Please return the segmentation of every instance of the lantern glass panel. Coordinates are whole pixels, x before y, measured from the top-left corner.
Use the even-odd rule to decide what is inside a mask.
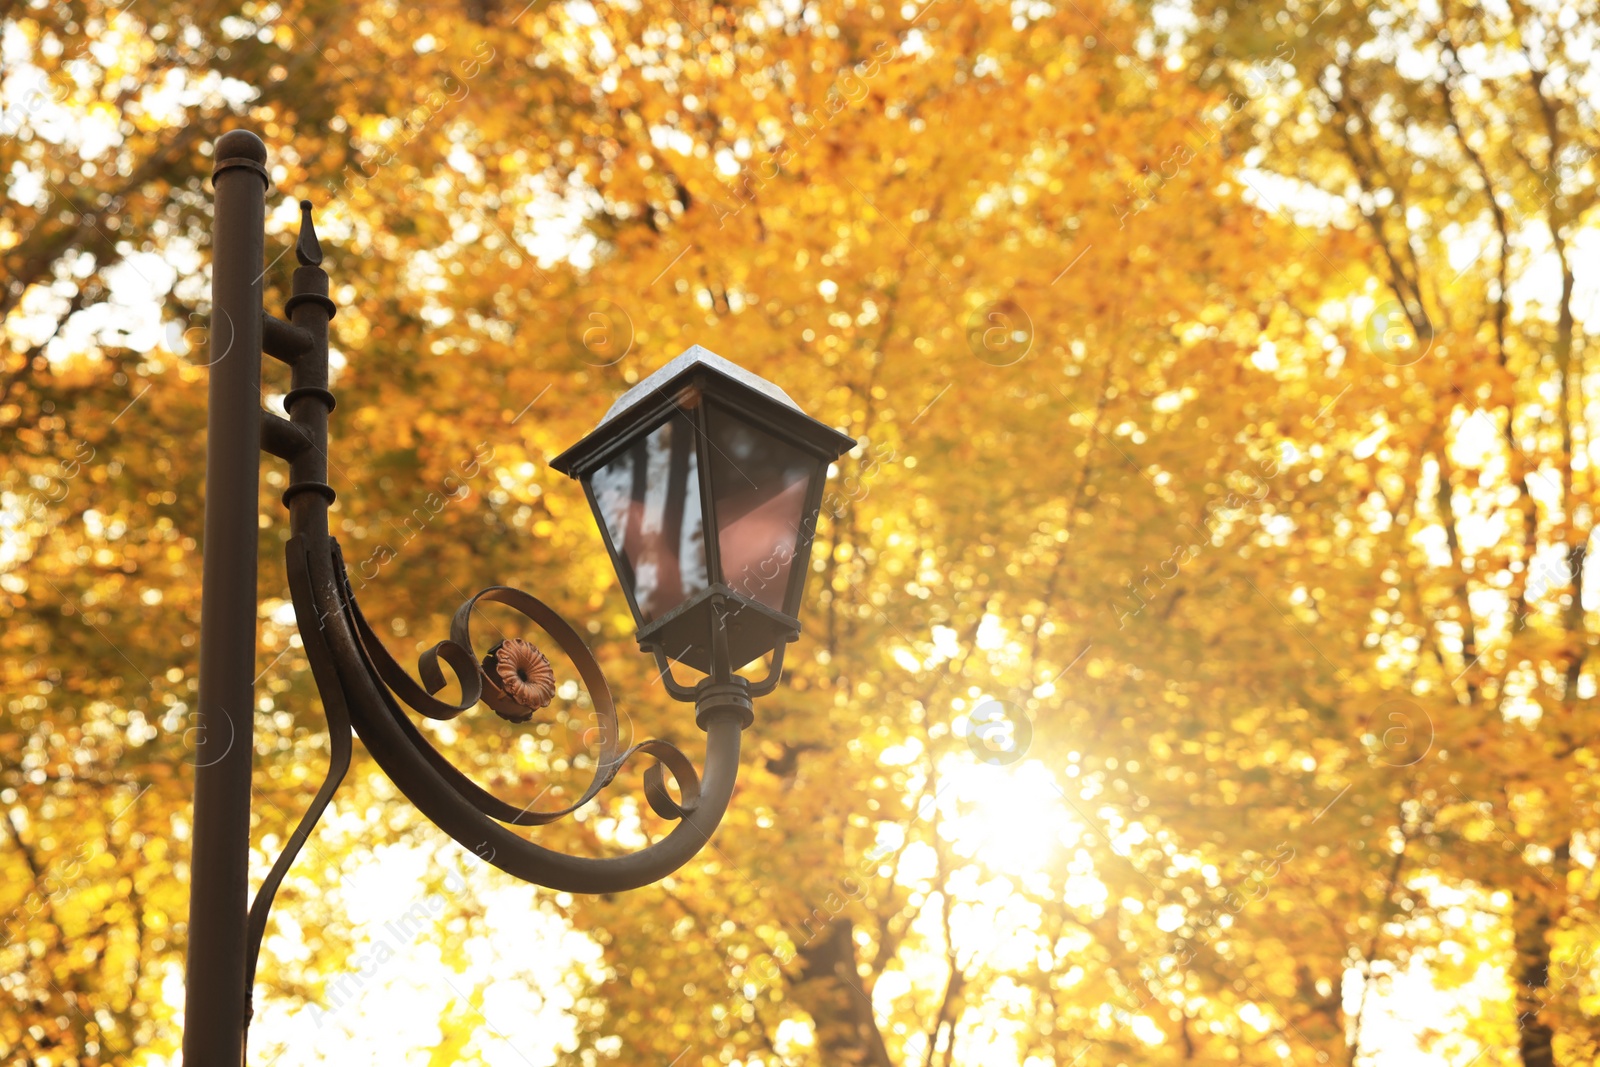
[[[591,485],[595,505],[606,526],[617,560],[620,578],[630,586],[641,625],[660,617],[708,587],[695,426],[691,418],[681,413],[670,418],[592,474]]]
[[[707,410],[708,459],[722,581],[734,591],[787,615],[786,599],[811,483],[820,466],[816,458],[714,403]]]

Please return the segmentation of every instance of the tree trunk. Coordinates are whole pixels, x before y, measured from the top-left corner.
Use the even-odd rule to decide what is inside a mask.
[[[795,1001],[810,1014],[816,1026],[815,1039],[819,1062],[864,1067],[894,1067],[877,1024],[869,997],[858,974],[852,922],[837,915],[798,951],[803,965],[792,992]]]
[[[1354,1060],[1354,1043],[1347,1041],[1340,978],[1342,971],[1336,971],[1330,981],[1330,990],[1326,995],[1317,988],[1317,967],[1302,961],[1295,968],[1296,1003],[1304,1013],[1291,1019],[1295,1033],[1304,1033],[1318,1050],[1319,1062],[1335,1063],[1347,1056]]]
[[[1523,1067],[1555,1067],[1552,1044],[1553,1030],[1540,1014],[1548,996],[1550,961],[1549,931],[1552,924],[1550,909],[1536,889],[1526,889],[1516,893],[1513,916],[1516,954],[1515,972],[1519,1051]]]

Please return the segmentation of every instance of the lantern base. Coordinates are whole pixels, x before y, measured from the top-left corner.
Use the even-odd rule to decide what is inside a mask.
[[[641,650],[659,652],[668,658],[709,675],[719,666],[730,672],[739,669],[798,637],[800,628],[797,621],[734,591],[726,585],[716,584],[696,595],[666,615],[638,630],[637,639]],[[726,629],[729,663],[714,664],[713,636],[719,624]]]
[[[732,682],[716,682],[708,678],[697,685],[694,690],[697,725],[703,730],[709,730],[712,721],[716,715],[731,713],[740,720],[743,728],[749,728],[754,721],[753,704],[750,685],[745,679],[736,677]]]

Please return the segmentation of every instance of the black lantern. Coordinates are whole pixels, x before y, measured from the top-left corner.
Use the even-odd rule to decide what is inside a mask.
[[[798,614],[828,465],[856,444],[853,439],[807,416],[777,387],[696,344],[625,393],[586,437],[551,462],[554,469],[581,480],[636,620],[640,647],[709,674],[735,670],[795,639],[799,632]],[[717,631],[726,634],[728,663],[716,663]]]

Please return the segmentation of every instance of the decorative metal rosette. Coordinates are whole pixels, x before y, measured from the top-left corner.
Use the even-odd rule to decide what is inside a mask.
[[[520,711],[514,713],[508,710],[503,700],[491,704],[498,714],[509,721],[519,723],[529,721],[534,713],[550,704],[556,692],[555,675],[547,657],[533,643],[520,639],[510,639],[496,643],[482,661],[480,670],[491,686]]]

